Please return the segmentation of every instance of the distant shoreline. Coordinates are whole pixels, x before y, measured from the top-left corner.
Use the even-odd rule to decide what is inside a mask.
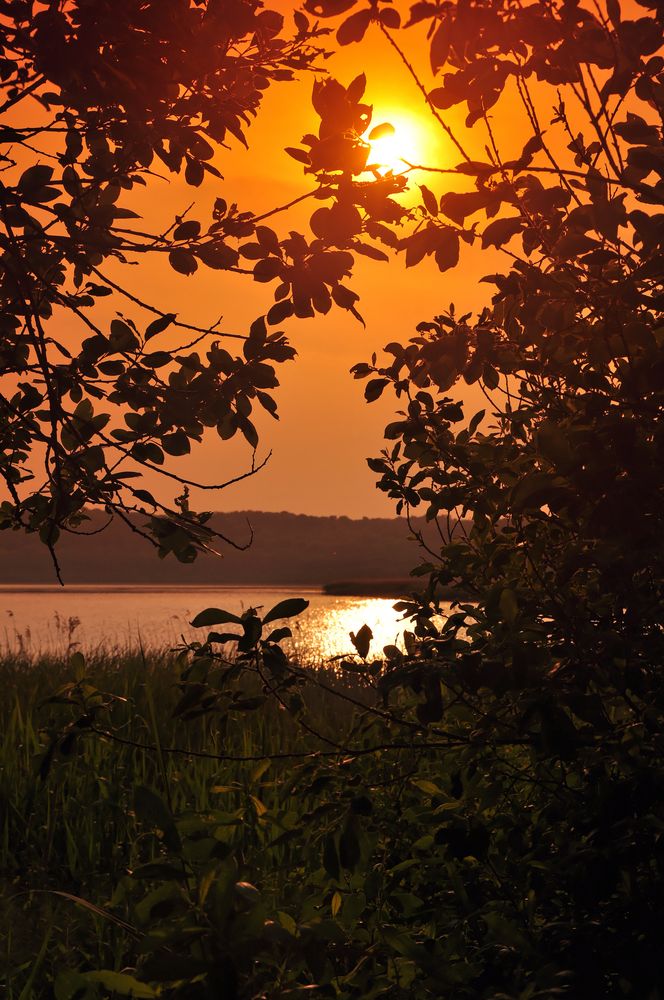
[[[412,538],[412,530],[424,533],[433,529],[422,519],[412,519],[410,527],[403,518],[353,520],[342,517],[321,517],[252,511],[213,515],[208,526],[240,545],[252,541],[250,548],[240,551],[226,544],[220,556],[202,555],[192,563],[180,563],[172,558],[158,560],[151,546],[138,544],[126,525],[114,520],[105,530],[103,514],[91,511],[86,536],[63,532],[58,544],[58,557],[63,578],[68,585],[104,585],[191,586],[320,588],[329,581],[397,581],[397,590],[411,591],[422,583],[408,575],[421,558],[421,551]],[[36,532],[29,534],[8,530],[0,531],[0,583],[14,587],[56,584],[55,575],[48,551]],[[386,590],[389,597],[395,588],[388,586]],[[440,545],[440,538],[431,540],[431,544]]]
[[[101,582],[96,583],[84,582],[61,585],[56,583],[0,583],[0,594],[8,594],[21,593],[25,594],[54,593],[70,594],[75,593],[175,593],[184,591],[188,592],[213,593],[252,591],[265,591],[281,593],[323,593],[323,586],[309,583],[303,584],[284,583],[222,583],[216,584],[196,583],[122,582]]]
[[[410,578],[391,580],[359,580],[334,582],[323,584],[322,591],[325,595],[333,596],[378,597],[395,599],[406,598],[413,594],[421,594],[425,588],[423,580]],[[436,595],[444,600],[462,600],[466,596],[460,589],[453,586],[436,588]]]
[[[212,584],[208,583],[110,582],[76,582],[62,586],[56,583],[0,583],[0,595],[19,594],[69,594],[160,593],[164,594],[182,592],[218,594],[248,591],[265,591],[273,593],[320,594],[327,596],[368,597],[399,600],[424,592],[423,581],[411,578],[339,581],[322,584],[302,583],[222,583]],[[443,600],[462,600],[469,597],[457,588],[451,586],[436,588],[436,595]]]

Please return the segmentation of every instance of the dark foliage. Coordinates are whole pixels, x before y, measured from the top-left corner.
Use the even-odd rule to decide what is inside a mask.
[[[60,530],[76,530],[86,518],[86,505],[127,520],[130,512],[143,514],[141,533],[185,562],[215,541],[204,515],[195,515],[185,502],[168,509],[139,484],[143,469],[164,470],[169,457],[185,455],[209,427],[225,440],[240,432],[255,450],[258,438],[250,415],[257,404],[275,416],[276,366],[295,355],[282,333],[268,332],[263,318],[256,321],[247,335],[224,333],[216,322],[207,330],[188,324],[159,303],[144,302],[131,285],[111,279],[118,267],[166,254],[173,270],[188,276],[201,267],[242,272],[238,242],[253,237],[277,246],[277,237],[251,214],[217,196],[209,219],[195,220],[187,211],[163,222],[163,231],[150,232],[140,223],[141,190],[162,173],[183,174],[187,184],[197,188],[205,177],[222,178],[218,167],[220,148],[235,140],[246,144],[245,131],[269,86],[311,66],[319,51],[313,41],[319,33],[302,23],[294,38],[285,35],[283,17],[256,0],[136,2],[2,3],[1,7],[2,179],[0,186],[0,371],[3,381],[0,473],[9,496],[0,509],[0,527],[38,531],[53,555]],[[160,349],[160,336],[170,328],[185,331],[176,348]],[[109,326],[98,315],[110,295],[117,313]],[[227,339],[239,342],[239,355],[220,345]],[[165,474],[186,487],[187,481],[165,469]]]

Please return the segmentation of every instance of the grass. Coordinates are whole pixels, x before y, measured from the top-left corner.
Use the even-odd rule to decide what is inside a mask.
[[[220,723],[208,716],[186,723],[172,715],[181,693],[177,686],[180,666],[174,653],[97,652],[87,660],[84,673],[90,685],[113,696],[113,731],[127,743],[115,742],[84,730],[68,753],[59,752],[48,775],[39,774],[49,745],[71,716],[71,706],[46,699],[71,680],[79,659],[5,655],[0,661],[0,723],[3,733],[0,757],[0,925],[0,984],[4,983],[7,1000],[49,996],[48,986],[76,952],[78,963],[114,968],[126,943],[121,931],[56,893],[67,893],[103,906],[121,903],[121,886],[128,870],[149,859],[153,844],[142,833],[134,812],[133,796],[137,785],[155,788],[166,799],[173,815],[182,816],[220,812],[227,817],[235,844],[252,856],[252,877],[262,870],[278,892],[283,852],[267,849],[255,822],[266,810],[292,824],[296,816],[288,788],[297,759],[236,761],[196,756],[197,752],[246,757],[309,753],[323,745],[271,698],[259,710],[232,714]],[[307,721],[329,739],[351,729],[353,709],[314,686],[307,696]],[[332,672],[325,678],[332,688],[343,683]],[[105,728],[104,712],[96,724]]]
[[[387,711],[356,712],[377,694],[351,675],[310,670],[302,719],[280,707],[278,698],[256,699],[260,691],[226,675],[223,712],[185,720],[177,715],[183,666],[173,654],[98,653],[88,659],[0,657],[0,940],[0,996],[9,1000],[115,1000],[116,996],[171,997],[181,1000],[290,1000],[301,994],[334,1000],[421,1000],[576,996],[587,972],[584,944],[591,913],[594,956],[621,949],[615,967],[630,963],[633,948],[642,948],[643,983],[619,995],[659,1000],[650,960],[662,893],[651,860],[659,848],[655,795],[662,782],[654,735],[615,749],[605,725],[582,729],[575,756],[546,751],[537,730],[530,745],[510,727],[523,703],[480,687],[473,703],[472,671],[467,686],[444,674],[445,729],[422,736],[411,728],[429,702],[391,691]],[[73,674],[89,687],[89,700],[108,705],[93,717],[61,698]],[[586,996],[618,996],[603,989],[611,975],[599,964]],[[622,722],[625,707],[609,692],[600,703],[611,723]],[[192,662],[189,683],[198,684],[206,669],[204,657]]]

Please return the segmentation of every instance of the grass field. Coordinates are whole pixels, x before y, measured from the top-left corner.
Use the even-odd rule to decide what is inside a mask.
[[[573,703],[585,716],[554,715],[555,730],[523,714],[505,671],[474,676],[472,662],[430,684],[434,661],[396,656],[379,664],[359,657],[345,671],[270,662],[269,642],[246,679],[238,662],[212,659],[206,646],[193,658],[122,651],[56,660],[6,656],[0,663],[0,995],[8,1000],[112,1000],[123,997],[171,1000],[521,1000],[590,996],[660,1000],[660,956],[653,943],[661,922],[661,773],[658,729],[633,726],[634,698],[609,691]],[[598,707],[603,711],[596,729],[586,721]]]
[[[300,726],[275,700],[268,700],[257,710],[185,722],[172,715],[179,698],[179,666],[174,653],[99,653],[83,666],[76,655],[73,661],[6,656],[0,663],[0,723],[4,735],[0,752],[0,928],[0,975],[8,1000],[52,996],[51,985],[66,968],[117,968],[129,944],[123,929],[74,901],[72,896],[121,913],[128,871],[151,860],[160,849],[137,821],[134,802],[137,787],[154,788],[181,822],[198,816],[217,817],[216,836],[246,862],[246,872],[284,905],[292,891],[289,881],[288,846],[268,846],[297,825],[308,800],[293,795],[294,776],[325,743]],[[47,774],[44,766],[50,744],[73,716],[66,686],[78,672],[89,686],[111,696],[114,741],[83,728],[68,745],[60,744]],[[328,692],[314,689],[307,696],[307,725],[323,734],[337,739],[352,728],[354,709]],[[94,729],[105,730],[109,722],[105,709],[94,720]],[[343,686],[337,675],[324,675],[331,689]],[[199,753],[256,759],[217,760]],[[310,858],[313,870],[320,868],[320,855]]]

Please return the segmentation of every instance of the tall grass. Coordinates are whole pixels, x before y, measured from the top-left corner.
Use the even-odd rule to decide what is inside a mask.
[[[133,811],[133,790],[143,784],[157,789],[178,817],[222,810],[239,835],[252,840],[251,822],[238,824],[237,817],[255,818],[257,809],[287,816],[290,808],[286,777],[294,762],[230,761],[195,755],[200,752],[229,756],[258,757],[290,752],[306,754],[321,745],[273,700],[254,711],[219,722],[207,716],[185,724],[172,715],[181,692],[177,686],[179,667],[174,653],[99,651],[86,662],[85,675],[90,684],[115,696],[112,730],[124,743],[83,731],[73,752],[59,758],[46,775],[40,774],[49,745],[71,713],[70,707],[47,699],[73,678],[70,659],[4,654],[0,662],[0,841],[0,970],[8,1000],[47,996],[43,991],[72,948],[95,963],[112,966],[123,934],[54,892],[64,892],[103,905],[121,902],[117,889],[128,870],[146,860],[146,846]],[[338,735],[352,725],[352,711],[316,688],[308,695],[307,718],[322,732]],[[269,870],[279,870],[279,853],[258,852],[255,857]]]

